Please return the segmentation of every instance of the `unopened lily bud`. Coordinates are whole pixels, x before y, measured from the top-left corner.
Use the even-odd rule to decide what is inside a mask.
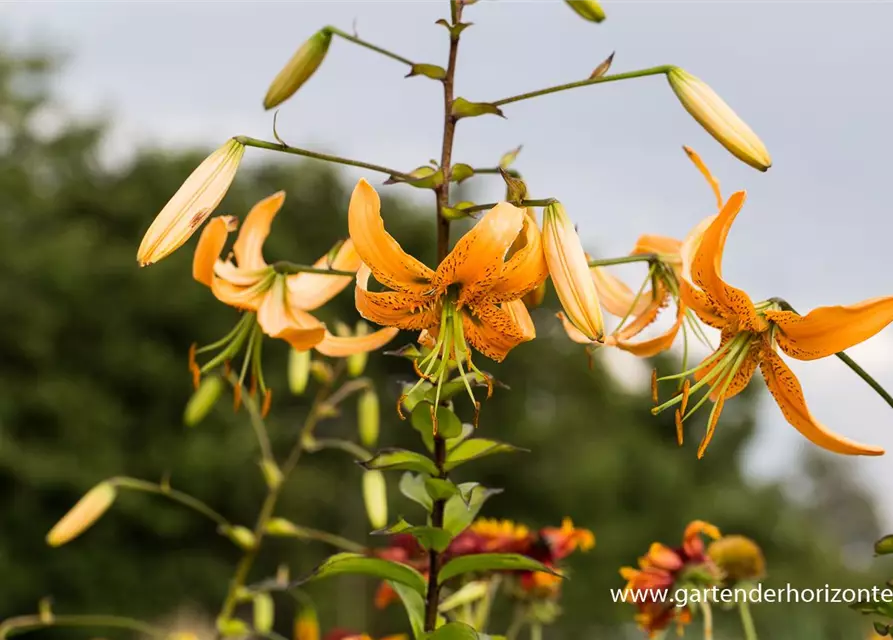
[[[734,582],[758,580],[765,576],[765,559],[761,549],[752,539],[739,535],[731,535],[722,537],[711,543],[706,553],[723,572],[727,580]]]
[[[262,634],[266,634],[270,632],[273,626],[275,613],[275,609],[272,597],[269,593],[260,593],[253,597],[253,626],[256,631]]]
[[[603,21],[607,17],[599,2],[592,0],[565,0],[566,3],[580,16],[589,21],[598,23]]]
[[[672,67],[666,74],[671,87],[684,107],[698,123],[732,154],[745,163],[761,171],[766,171],[773,163],[766,148],[760,139],[740,117],[703,81],[678,67]]]
[[[108,509],[113,503],[117,494],[116,486],[107,480],[100,483],[87,492],[57,524],[51,530],[45,539],[50,546],[57,547],[63,545],[75,538],[93,525]]]
[[[233,618],[218,618],[216,623],[217,631],[224,637],[236,637],[249,635],[250,630],[247,624],[243,621]]]
[[[332,38],[332,32],[325,28],[316,33],[301,46],[272,82],[263,101],[264,109],[270,109],[282,103],[294,94],[313,74],[324,60]]]
[[[294,640],[320,640],[320,629],[316,610],[310,606],[303,606],[295,621],[294,632]]]
[[[184,244],[214,211],[227,192],[238,170],[245,147],[235,139],[231,139],[205,159],[190,175],[153,221],[143,238],[136,255],[140,266],[147,266],[162,259]]]
[[[362,392],[358,398],[358,426],[359,438],[362,445],[369,448],[375,447],[378,441],[380,426],[380,409],[378,396],[374,388],[370,387]]]
[[[296,395],[301,395],[306,389],[309,379],[312,356],[310,350],[304,351],[291,349],[289,357],[288,368],[288,380],[290,391]]]
[[[299,529],[293,523],[286,519],[282,518],[273,518],[267,523],[266,530],[266,534],[273,536],[284,536],[282,537],[295,536]]]
[[[368,352],[353,353],[347,358],[346,367],[348,375],[353,378],[359,377],[364,372],[368,359]],[[362,321],[357,324],[355,333],[356,337],[366,336],[369,331],[369,325]]]
[[[253,549],[256,543],[256,539],[253,532],[244,526],[228,526],[222,531],[230,540],[243,549],[248,550]]]
[[[587,259],[578,235],[571,221],[560,203],[556,202],[545,207],[543,215],[543,236],[545,257],[555,290],[569,321],[590,340],[601,341],[604,331],[604,326],[602,313],[595,284],[591,276]]]
[[[334,379],[334,372],[331,366],[325,362],[320,360],[313,360],[310,364],[309,370],[314,379],[319,383],[325,385],[331,384]]]
[[[273,460],[265,459],[260,462],[261,470],[268,488],[273,489],[277,489],[282,483],[283,479],[283,475],[277,464]]]
[[[223,392],[223,381],[217,376],[213,376],[203,379],[198,388],[192,395],[186,406],[183,419],[186,426],[193,427],[202,421],[216,404]]]
[[[362,484],[364,502],[368,518],[373,529],[382,529],[387,526],[388,510],[386,485],[384,476],[382,472],[377,470],[368,470],[363,473]]]

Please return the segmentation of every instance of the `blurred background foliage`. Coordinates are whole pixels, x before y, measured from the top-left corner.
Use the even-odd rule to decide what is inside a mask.
[[[239,552],[206,521],[158,497],[125,494],[95,528],[71,544],[54,550],[43,543],[48,528],[95,482],[119,474],[156,480],[169,473],[174,486],[202,498],[234,522],[253,523],[263,490],[255,443],[244,414],[234,415],[226,397],[195,430],[182,427],[181,414],[191,390],[186,351],[192,342],[209,343],[227,332],[237,317],[190,278],[191,244],[157,266],[140,271],[133,256],[147,224],[207,151],[139,149],[125,162],[110,165],[98,161],[106,123],[72,121],[47,91],[57,70],[50,58],[0,52],[0,499],[0,618],[34,611],[38,598],[52,595],[57,612],[102,612],[164,620],[189,611],[195,620],[213,620]],[[679,451],[670,414],[652,418],[648,388],[631,394],[562,335],[548,305],[534,313],[540,338],[515,350],[507,365],[486,367],[511,387],[483,405],[483,433],[533,450],[530,454],[491,458],[462,472],[506,492],[488,502],[485,516],[511,518],[534,526],[557,525],[565,515],[597,534],[597,548],[571,560],[572,578],[564,587],[562,617],[549,638],[641,638],[630,624],[633,607],[611,602],[608,589],[623,586],[616,569],[637,559],[654,539],[677,545],[684,525],[697,517],[758,540],[768,557],[769,585],[858,587],[877,583],[868,560],[870,545],[880,534],[869,498],[831,458],[817,455],[797,471],[805,498],[795,502],[779,484],[756,483],[742,473],[741,458],[753,433],[754,393],[745,394],[729,408],[706,458],[697,462],[692,448],[704,425],[689,430],[690,445]],[[345,210],[351,188],[326,166],[292,161],[257,165],[252,156],[219,211],[243,215],[255,200],[283,188],[289,195],[266,250],[268,257],[310,262],[346,234]],[[360,469],[342,454],[327,451],[305,458],[286,493],[281,516],[365,542],[368,529],[360,495]],[[843,605],[756,606],[757,623],[763,638],[847,640],[862,636],[863,621]],[[381,634],[406,628],[397,607],[383,616],[372,611],[373,581],[342,578],[312,587],[325,626],[345,626]],[[276,391],[269,425],[280,450],[295,437],[307,400],[289,396],[284,378],[286,345],[267,341],[264,367]],[[419,446],[411,429],[389,410],[412,370],[403,360],[374,356],[368,368],[383,399],[383,445]],[[433,214],[394,197],[399,188],[384,189],[386,223],[408,250],[431,259]],[[323,545],[273,541],[266,545],[255,577],[269,576],[280,562],[288,563],[294,576],[311,568],[329,552]],[[318,433],[352,437],[354,417],[349,410],[324,425]],[[357,319],[348,290],[326,309],[326,318]],[[391,514],[417,515],[398,493],[391,478]],[[279,613],[283,633],[288,634],[294,604],[286,597]],[[43,637],[90,637],[87,633],[54,631]],[[729,637],[737,637],[735,614],[728,614]]]

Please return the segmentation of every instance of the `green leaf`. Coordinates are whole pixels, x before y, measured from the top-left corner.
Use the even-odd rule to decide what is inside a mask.
[[[488,103],[479,103],[471,102],[461,97],[454,100],[452,108],[452,115],[457,119],[468,117],[475,117],[490,114],[497,115],[504,118],[505,117],[501,110],[495,105]]]
[[[360,463],[365,469],[394,470],[401,470],[412,471],[434,475],[438,475],[438,470],[434,462],[428,458],[418,453],[401,449],[382,449],[370,460]]]
[[[464,29],[472,25],[474,23],[464,23],[460,22],[453,25],[449,23],[446,19],[441,18],[434,23],[440,25],[441,25],[448,29],[452,38],[458,38]],[[468,5],[472,4],[477,0],[465,0],[465,4]]]
[[[428,640],[479,640],[480,636],[476,630],[466,624],[458,622],[453,622],[442,626],[427,636]]]
[[[433,506],[431,493],[427,489],[427,483],[431,478],[426,476],[414,474],[407,472],[401,478],[398,486],[400,491],[404,496],[420,505],[430,513]]]
[[[444,511],[443,528],[455,536],[467,528],[477,515],[487,499],[492,496],[501,493],[502,489],[488,489],[476,483],[463,483],[458,486],[459,492],[447,500]]]
[[[460,492],[454,483],[449,480],[437,478],[426,477],[423,481],[423,487],[430,500],[446,500]]]
[[[461,434],[457,437],[448,439],[446,443],[447,447],[447,452],[451,451],[474,434],[475,430],[474,426],[469,423],[464,423]]]
[[[404,77],[424,76],[436,80],[443,80],[446,76],[446,70],[442,67],[432,64],[418,63],[412,65],[410,72]]]
[[[425,601],[423,596],[415,591],[400,583],[392,581],[387,582],[394,590],[400,598],[407,613],[413,633],[414,638],[419,639],[423,638],[425,634],[424,630],[425,618]]]
[[[471,572],[507,571],[541,571],[558,576],[562,575],[542,563],[529,557],[519,554],[486,553],[456,557],[442,567],[438,575],[439,582],[444,582],[454,577]]]
[[[494,454],[503,453],[526,451],[513,445],[493,440],[478,438],[472,438],[464,441],[452,449],[448,454],[444,469],[448,471],[456,467],[469,461]]]
[[[874,548],[876,555],[887,555],[893,553],[893,534],[890,534],[883,537],[876,542]]]
[[[451,166],[450,176],[450,180],[454,182],[460,183],[474,175],[474,170],[470,165],[463,163],[458,163]]]
[[[458,417],[447,407],[439,406],[436,411],[437,421],[437,433],[444,438],[454,438],[462,433],[462,424]],[[417,404],[412,411],[411,420],[413,427],[422,434],[426,433],[433,434],[434,429],[431,412],[433,403],[426,400]],[[437,475],[436,469],[431,475]]]
[[[378,558],[370,557],[355,553],[339,553],[330,557],[320,565],[308,576],[293,586],[298,586],[311,581],[346,574],[356,574],[373,576],[383,580],[388,580],[405,585],[423,596],[426,592],[427,584],[425,579],[419,572],[404,564]]]
[[[426,165],[422,165],[408,173],[409,179],[392,175],[383,183],[385,184],[405,183],[418,188],[433,189],[443,184],[444,180],[443,172],[438,168]]]
[[[433,549],[439,552],[444,551],[449,545],[453,537],[449,532],[442,529],[430,526],[412,525],[401,518],[399,521],[389,527],[372,532],[372,535],[392,535],[400,533],[405,533],[413,536],[424,549]]]
[[[442,207],[442,213],[443,217],[449,220],[454,221],[467,218],[473,215],[466,210],[475,206],[475,203],[470,201],[462,201],[450,207]],[[451,383],[447,383],[443,385],[445,387]]]
[[[523,145],[520,145],[514,149],[507,152],[502,156],[498,164],[499,167],[503,169],[508,169],[510,165],[514,163],[523,147]]]

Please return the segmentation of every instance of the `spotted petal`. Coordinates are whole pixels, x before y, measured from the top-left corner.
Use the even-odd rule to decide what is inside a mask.
[[[431,297],[399,291],[374,292],[368,291],[368,282],[371,272],[364,264],[357,273],[357,286],[355,290],[355,302],[358,312],[366,319],[383,326],[395,327],[406,330],[415,330],[430,329],[440,322],[440,307],[437,300]]]
[[[534,219],[529,215],[525,215],[521,234],[517,237],[516,244],[523,243],[505,264],[499,276],[487,294],[488,298],[495,302],[504,302],[518,299],[537,288],[545,279],[548,275],[548,269],[543,251],[541,234]]]
[[[516,306],[509,311],[490,302],[467,307],[462,314],[462,321],[465,338],[474,349],[495,361],[501,362],[512,348],[533,337],[529,330],[529,315],[524,316],[526,309],[521,310]]]

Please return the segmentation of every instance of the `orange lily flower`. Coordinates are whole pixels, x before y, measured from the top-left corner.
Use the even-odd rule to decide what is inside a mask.
[[[709,398],[714,402],[706,433],[697,452],[701,458],[712,437],[724,403],[746,387],[758,367],[787,421],[812,442],[832,452],[854,455],[881,455],[885,451],[878,447],[861,444],[833,433],[815,419],[807,408],[799,381],[777,352],[776,347],[796,359],[807,360],[825,357],[844,350],[871,337],[893,321],[893,297],[877,298],[851,306],[821,307],[804,316],[783,309],[776,299],[754,304],[747,293],[728,284],[722,278],[722,257],[730,227],[745,201],[743,190],[731,196],[702,235],[683,249],[684,277],[680,282],[682,299],[706,324],[721,330],[721,343],[716,351],[695,368],[663,379],[682,379],[693,373],[696,382],[690,386],[687,380],[681,394],[653,409],[654,413],[677,405],[677,429],[696,410]],[[708,385],[710,390],[686,413],[689,395]]]
[[[380,199],[374,188],[361,178],[353,192],[349,209],[349,230],[356,250],[364,264],[357,273],[356,306],[362,316],[380,325],[423,332],[423,340],[431,339],[433,346],[429,354],[417,363],[421,378],[436,382],[438,397],[442,382],[449,373],[453,359],[469,393],[473,394],[462,363],[467,363],[471,371],[484,375],[471,361],[471,347],[495,361],[502,361],[512,348],[535,337],[534,325],[521,298],[543,282],[547,274],[540,232],[523,210],[507,203],[496,204],[455,246],[435,271],[405,252],[385,228],[380,212]],[[377,293],[369,289],[369,275],[389,290]],[[520,235],[525,243],[506,260],[506,253]]]
[[[674,585],[684,572],[689,580],[694,575],[707,586],[720,583],[721,573],[707,554],[702,535],[717,540],[721,534],[714,525],[700,520],[689,523],[684,532],[682,547],[672,548],[656,542],[651,545],[647,554],[638,559],[638,568],[624,567],[620,569],[620,574],[627,583],[624,589],[624,601],[632,601],[640,612],[635,616],[636,623],[653,638],[674,621],[680,628],[691,621],[691,614],[688,608],[678,607],[668,598],[660,598],[655,595],[663,590],[671,596]]]
[[[298,350],[314,349],[327,356],[342,357],[378,349],[397,335],[397,329],[387,328],[362,336],[342,337],[330,333],[324,324],[309,313],[320,307],[351,283],[361,263],[350,239],[337,248],[334,257],[324,256],[317,261],[311,270],[293,273],[265,261],[262,249],[274,219],[284,202],[285,194],[281,191],[258,202],[246,217],[233,248],[235,262],[220,257],[229,233],[237,226],[234,216],[220,216],[212,219],[204,229],[196,249],[193,264],[193,277],[207,286],[220,301],[247,312],[231,334],[219,342],[193,352],[198,353],[224,347],[220,354],[200,370],[195,363],[191,363],[193,374],[197,376],[227,361],[247,344],[247,352],[240,380],[244,379],[250,362],[254,364],[253,377],[266,394],[260,368],[260,345],[263,335],[282,339]]]

